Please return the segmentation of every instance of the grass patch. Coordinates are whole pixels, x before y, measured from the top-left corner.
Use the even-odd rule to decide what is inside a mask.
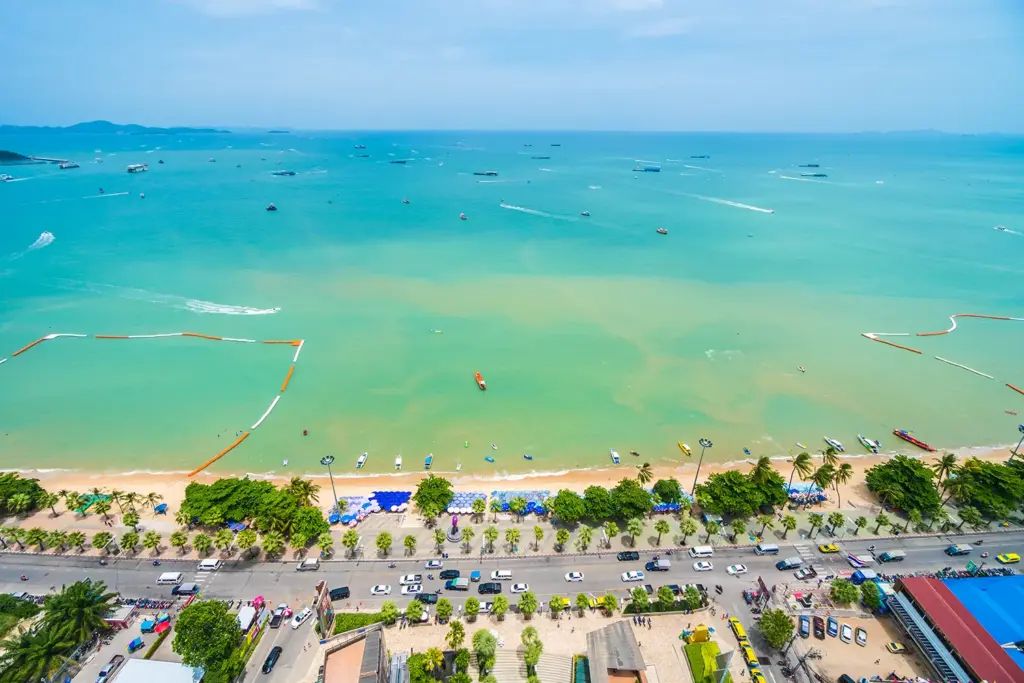
[[[336,613],[333,629],[333,634],[335,635],[385,621],[380,613]]]
[[[151,659],[167,637],[171,634],[171,629],[167,629],[158,635],[156,639],[153,643],[147,650],[142,659],[148,660]]]
[[[712,641],[702,643],[692,643],[684,646],[684,650],[694,683],[714,683],[715,659],[720,652],[718,645]],[[724,679],[725,683],[732,683],[731,675],[727,673]]]

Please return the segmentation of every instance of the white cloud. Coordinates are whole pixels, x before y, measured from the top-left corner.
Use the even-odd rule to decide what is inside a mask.
[[[218,17],[232,17],[269,14],[282,11],[305,11],[315,9],[319,6],[319,0],[172,0],[175,2],[184,3],[205,14]]]
[[[694,23],[690,20],[685,18],[668,18],[659,21],[640,24],[634,26],[627,30],[627,36],[633,38],[662,38],[682,35],[688,33],[691,29]]]

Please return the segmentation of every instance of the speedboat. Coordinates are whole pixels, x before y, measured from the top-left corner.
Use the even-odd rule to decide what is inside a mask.
[[[497,171],[484,171],[480,172],[474,172],[473,175],[478,176],[487,176],[491,177],[499,175]]]
[[[355,145],[354,148],[357,149],[366,149],[366,146],[364,145]]]
[[[580,215],[585,217],[589,217],[590,216],[590,212],[585,210],[583,211],[582,211]]]
[[[614,464],[620,464],[620,457],[618,453],[615,449],[610,449],[610,456]]]
[[[629,454],[635,457],[639,457],[640,455],[638,451],[633,450],[629,452]]]
[[[410,200],[408,199],[402,199],[402,203],[405,204],[410,204]]]
[[[295,176],[297,172],[288,170],[280,170],[272,172],[272,175],[279,176]]]
[[[0,174],[0,182],[6,182],[12,180],[14,180],[14,176],[9,174]]]
[[[277,210],[276,206],[272,203],[271,203],[266,207],[266,211],[277,211]]]
[[[462,465],[461,461],[457,463],[456,472],[461,471]]]
[[[424,465],[424,469],[426,470],[430,470],[431,469],[432,461],[432,454],[429,454],[425,459]]]
[[[1008,229],[1004,226],[1000,225],[1001,226],[995,226],[994,229],[1000,231],[1005,231]]]
[[[801,177],[824,178],[829,177],[824,173],[801,173]]]
[[[824,436],[824,441],[835,450],[838,452],[844,452],[845,449],[842,443],[837,440]]]
[[[460,220],[467,220],[466,214],[462,213],[461,212],[459,216]]]
[[[497,450],[498,448],[499,447],[495,444],[493,443],[489,445],[492,449],[493,450]]]
[[[211,157],[211,158],[208,159],[208,163],[215,163],[216,161],[216,159]]]
[[[879,453],[880,445],[879,441],[870,439],[858,433],[857,437],[864,447],[871,451],[872,453],[877,454]]]
[[[708,155],[691,155],[690,158],[693,159],[708,159],[711,157]]]
[[[798,166],[801,168],[819,168],[821,164],[814,163],[810,163],[808,164],[802,164]]]
[[[399,455],[395,457],[395,469],[397,470],[401,470],[402,468],[402,457],[403,456]]]
[[[493,463],[495,462],[495,459],[493,457],[489,456],[485,456],[485,460],[488,462]]]
[[[664,228],[660,227],[655,231],[659,234],[663,235],[667,235],[668,234],[668,230]]]
[[[474,375],[475,380],[481,390],[486,390],[486,383],[480,372],[476,371]]]
[[[161,158],[161,160],[158,160],[158,164],[164,164],[164,162]]]
[[[911,435],[908,430],[894,429],[892,434],[926,451],[933,452],[937,449]]]
[[[795,445],[800,448],[802,449],[806,449],[807,447],[803,444],[800,442],[796,442]]]
[[[366,461],[368,457],[368,453],[363,453],[358,459],[356,465],[357,469],[362,468]]]
[[[690,447],[686,444],[680,441],[681,442],[677,442],[677,445],[682,452],[687,456],[692,456],[692,452]]]
[[[523,458],[526,460],[530,460],[531,461],[533,460],[533,456],[528,454],[523,454]]]
[[[80,168],[79,164],[73,161],[64,161],[59,164],[59,169],[71,169]]]

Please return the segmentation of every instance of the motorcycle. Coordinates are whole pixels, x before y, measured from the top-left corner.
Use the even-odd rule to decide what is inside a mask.
[[[427,575],[427,579],[430,580],[434,580],[434,577],[432,573],[428,573]]]
[[[392,569],[397,567],[397,564],[393,562],[390,562],[387,567]]]
[[[153,566],[160,566],[160,561],[156,559],[154,559],[152,563]]]
[[[27,581],[28,579],[27,575],[22,574],[20,578],[22,582],[23,581]]]

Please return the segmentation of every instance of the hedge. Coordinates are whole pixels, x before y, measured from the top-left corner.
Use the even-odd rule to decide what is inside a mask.
[[[148,660],[152,658],[163,642],[171,633],[171,629],[169,628],[158,635],[156,639],[153,643],[147,650],[142,659]]]
[[[385,621],[380,613],[336,613],[333,630],[333,634],[335,635]]]

